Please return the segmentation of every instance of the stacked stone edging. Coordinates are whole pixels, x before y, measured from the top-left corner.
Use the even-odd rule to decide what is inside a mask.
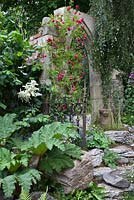
[[[78,161],[79,164],[72,169],[68,169],[63,172],[58,176],[57,181],[62,184],[64,189],[65,193],[68,193],[77,188],[84,189],[88,186],[88,182],[93,181],[95,181],[99,186],[103,186],[106,190],[107,196],[104,200],[122,200],[123,198],[122,196],[124,192],[134,191],[134,183],[131,182],[126,176],[126,172],[128,173],[132,171],[132,169],[134,173],[134,133],[127,131],[106,131],[105,133],[111,140],[115,141],[115,146],[114,146],[108,150],[115,151],[118,155],[119,153],[118,165],[115,169],[105,166],[103,160],[104,150],[96,148],[93,149],[88,151],[89,152],[84,152],[84,156],[83,156],[81,161]],[[86,164],[84,168],[82,168],[78,166],[83,166],[83,163],[87,163]],[[85,178],[85,174],[87,174],[86,177],[86,182],[84,183]],[[87,176],[89,172],[90,176]],[[93,176],[90,175],[93,174]]]
[[[133,133],[128,131],[106,131],[105,133],[111,140],[115,141],[116,145],[108,150],[110,150],[117,153],[119,156],[118,162],[118,166],[114,169],[107,167],[101,162],[100,164],[101,165],[96,167],[94,164],[94,161],[92,162],[94,166],[93,171],[94,178],[98,183],[99,181],[99,186],[103,186],[106,190],[107,194],[108,194],[106,200],[122,200],[123,198],[122,196],[124,192],[134,191],[134,183],[133,183],[126,177],[126,173],[128,173],[132,171],[134,172],[134,131]],[[98,155],[99,161],[102,156],[104,152],[101,151],[100,155]],[[98,154],[100,152],[99,148],[98,150]],[[92,149],[90,152],[93,151]]]

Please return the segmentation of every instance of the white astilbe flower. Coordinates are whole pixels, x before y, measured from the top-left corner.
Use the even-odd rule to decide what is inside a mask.
[[[28,82],[25,86],[21,86],[25,89],[23,90],[20,89],[20,93],[19,91],[18,96],[22,101],[29,102],[31,98],[31,97],[35,97],[43,95],[37,91],[39,91],[38,84],[35,80],[31,80],[31,82]]]

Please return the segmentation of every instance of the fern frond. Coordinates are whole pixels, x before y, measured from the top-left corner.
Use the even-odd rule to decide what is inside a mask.
[[[9,175],[11,176],[7,176],[3,179],[2,180],[2,185],[3,191],[6,197],[11,197],[15,189],[16,178],[15,175]]]
[[[21,186],[24,191],[29,192],[31,187],[33,183],[36,184],[38,180],[39,181],[41,177],[41,176],[39,171],[35,169],[28,169],[23,171],[19,174],[17,174],[17,178],[20,186]]]

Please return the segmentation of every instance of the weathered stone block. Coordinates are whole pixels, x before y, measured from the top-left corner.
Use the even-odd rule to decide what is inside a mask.
[[[125,145],[121,145],[116,147],[110,149],[110,150],[115,152],[119,154],[121,156],[127,158],[133,158],[134,160],[134,150],[130,147]]]
[[[130,182],[126,179],[123,177],[119,175],[117,171],[111,171],[113,172],[105,173],[104,173],[103,177],[104,181],[110,185],[111,185],[118,188],[128,188],[130,186]]]
[[[98,149],[94,149],[90,151],[89,150],[89,155],[91,159],[93,167],[96,167],[101,165],[103,161],[102,162],[103,154],[104,156],[103,150]]]
[[[43,26],[49,23],[51,19],[50,17],[44,17],[42,20],[42,26]]]
[[[124,191],[121,189],[108,185],[104,183],[100,183],[102,184],[98,184],[98,186],[104,187],[106,191],[107,195],[108,193],[107,200],[109,199],[112,200],[117,198],[117,200],[119,200],[119,197],[122,195]]]
[[[83,156],[82,155],[81,160],[78,160],[74,161],[74,167],[72,169],[68,169],[59,174],[56,178],[57,182],[59,182],[63,186],[65,194],[69,193],[75,189],[83,189],[87,188],[89,183],[93,178],[93,170],[92,163],[89,152],[85,152]]]
[[[105,134],[111,139],[116,142],[123,144],[133,144],[134,142],[134,134],[133,134],[128,131],[105,131]]]
[[[103,180],[103,176],[104,174],[112,171],[113,170],[109,167],[97,167],[99,168],[94,168],[93,171],[93,175],[95,179],[95,180],[102,181]]]

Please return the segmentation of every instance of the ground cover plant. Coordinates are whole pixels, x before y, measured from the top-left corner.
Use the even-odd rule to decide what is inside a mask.
[[[63,199],[61,200],[91,200],[89,199],[94,200],[104,200],[107,195],[105,189],[103,187],[97,186],[97,184],[93,182],[90,182],[87,189],[85,190],[76,190],[71,193],[72,194],[66,195],[63,193],[57,193],[56,196],[57,199],[59,200]]]
[[[104,153],[103,160],[106,166],[108,166],[112,168],[116,168],[118,164],[118,159],[120,158],[118,154],[114,152],[107,149],[104,151]]]
[[[89,130],[87,132],[87,147],[90,148],[94,148],[107,149],[109,148],[112,143],[113,145],[113,141],[108,138],[105,134],[102,128],[100,127],[98,127],[94,125],[93,127],[89,127]]]

